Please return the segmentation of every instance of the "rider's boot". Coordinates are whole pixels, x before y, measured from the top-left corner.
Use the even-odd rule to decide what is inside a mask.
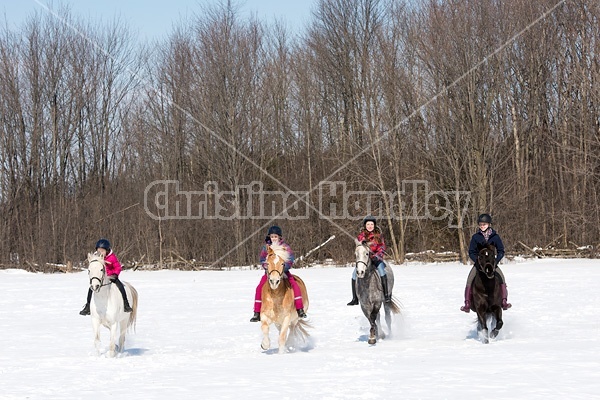
[[[508,296],[506,284],[504,283],[500,284],[500,285],[502,296],[502,306],[503,310],[506,310],[512,307],[512,304],[507,302],[507,296]]]
[[[92,289],[88,289],[87,301],[84,307],[79,313],[81,315],[90,315],[90,305],[92,293]]]
[[[254,314],[253,316],[250,320],[250,322],[256,322],[260,321],[260,312],[254,312]]]
[[[307,316],[303,308],[299,308],[301,309],[297,309],[297,311],[298,317],[303,319],[307,318]]]
[[[467,285],[465,289],[464,300],[464,305],[460,307],[460,310],[466,313],[470,313],[471,303],[471,286]]]
[[[90,307],[89,303],[86,303],[84,307],[79,313],[81,315],[90,315]]]
[[[115,277],[113,280],[113,284],[114,282],[122,295],[124,303],[124,312],[131,312],[133,311],[129,304],[126,293],[125,289],[122,283],[118,278],[119,277]]]
[[[392,295],[389,292],[388,288],[388,284],[387,275],[382,275],[381,278],[382,287],[384,295],[384,301],[387,303],[391,302]]]
[[[347,304],[348,306],[352,306],[360,304],[359,303],[359,302],[356,291],[356,281],[353,279],[351,279],[352,296],[352,300],[348,303]]]

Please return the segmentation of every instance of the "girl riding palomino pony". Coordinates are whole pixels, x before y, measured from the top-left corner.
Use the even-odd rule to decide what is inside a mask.
[[[384,261],[383,261],[386,248],[384,239],[381,230],[376,224],[376,219],[372,216],[368,216],[363,219],[362,228],[358,235],[356,240],[360,243],[366,244],[369,247],[371,255],[371,262],[377,269],[381,280],[381,284],[383,291],[385,303],[390,303],[392,299],[391,291],[388,288],[388,283]],[[349,306],[358,305],[359,301],[356,290],[356,281],[357,277],[355,268],[353,272],[351,283],[352,293],[352,300],[347,305]]]
[[[106,239],[100,239],[96,244],[96,253],[97,253],[103,256],[106,267],[106,274],[111,281],[117,286],[123,298],[124,306],[124,311],[128,313],[133,311],[128,301],[125,289],[122,283],[119,279],[119,275],[122,270],[122,267],[116,255],[112,252],[110,242]],[[80,315],[90,315],[90,304],[92,296],[92,289],[88,288],[87,301],[84,307],[80,312]]]
[[[274,225],[269,228],[265,241],[260,254],[260,263],[265,272],[260,281],[255,292],[254,313],[249,322],[256,322],[260,321],[260,314],[262,302],[262,290],[264,285],[267,280],[267,267],[268,246],[274,245],[282,247],[289,255],[284,265],[284,275],[288,280],[293,290],[294,296],[294,300],[297,313],[300,318],[306,318],[307,316],[304,310],[301,291],[293,276],[289,271],[293,266],[294,256],[289,244],[286,243],[282,236],[282,231],[280,227]]]
[[[469,255],[474,264],[468,276],[465,291],[464,305],[459,309],[464,312],[469,313],[471,309],[472,297],[472,286],[478,269],[479,263],[478,256],[481,249],[489,245],[493,245],[496,250],[496,264],[498,264],[504,256],[504,246],[500,237],[495,230],[491,228],[492,219],[489,214],[481,214],[478,218],[478,223],[479,229],[471,238],[469,249]],[[504,275],[498,265],[495,270],[500,282],[500,287],[502,299],[502,307],[504,311],[513,306],[507,300],[507,289]]]
[[[270,325],[275,325],[279,331],[278,341],[280,354],[285,353],[287,349],[296,348],[300,341],[305,342],[310,335],[307,330],[311,326],[305,319],[299,317],[293,291],[289,280],[284,278],[284,266],[290,255],[284,246],[279,245],[267,246],[267,255],[266,259],[268,283],[263,286],[262,293],[262,301],[260,316],[263,339],[260,347],[267,352],[270,348],[270,340],[269,336]],[[309,302],[306,286],[302,279],[296,275],[294,279],[300,290],[304,305],[308,310]]]

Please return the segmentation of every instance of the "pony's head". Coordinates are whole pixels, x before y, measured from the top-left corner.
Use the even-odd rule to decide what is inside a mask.
[[[489,279],[493,279],[494,277],[497,265],[496,256],[496,247],[492,245],[488,245],[482,248],[481,248],[478,254],[478,263],[480,271],[484,273]]]
[[[365,275],[370,262],[370,249],[368,245],[362,243],[357,240],[355,240],[356,247],[355,251],[356,261],[355,265],[356,269],[357,277],[362,279]]]
[[[98,293],[103,284],[106,274],[105,263],[104,256],[98,253],[88,253],[88,273],[89,279],[90,289]]]
[[[278,288],[280,283],[283,276],[285,262],[289,260],[289,253],[283,246],[279,245],[271,245],[267,247],[267,256],[266,260],[267,264],[267,274],[270,287],[274,290]]]

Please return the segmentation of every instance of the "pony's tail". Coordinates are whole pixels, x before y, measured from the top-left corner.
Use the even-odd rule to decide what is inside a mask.
[[[291,328],[289,336],[290,337],[301,340],[304,342],[310,337],[308,330],[309,328],[313,328],[311,324],[307,321],[303,319],[298,319],[294,325]]]
[[[127,284],[129,287],[131,291],[132,295],[132,310],[134,310],[130,313],[130,317],[127,326],[128,329],[132,327],[135,333],[137,315],[138,301],[138,294],[135,288],[131,285]]]
[[[385,305],[389,307],[390,311],[395,314],[400,314],[401,312],[401,306],[399,302],[396,298],[392,297],[392,301],[388,303],[384,303]]]

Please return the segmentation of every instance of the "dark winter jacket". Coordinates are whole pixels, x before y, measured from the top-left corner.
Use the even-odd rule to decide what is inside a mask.
[[[488,244],[491,244],[495,246],[497,251],[496,261],[499,263],[504,256],[505,251],[503,243],[499,235],[492,228],[488,228],[492,231],[489,238],[487,242],[481,230],[474,234],[471,239],[469,249],[469,256],[476,264],[479,251]]]

